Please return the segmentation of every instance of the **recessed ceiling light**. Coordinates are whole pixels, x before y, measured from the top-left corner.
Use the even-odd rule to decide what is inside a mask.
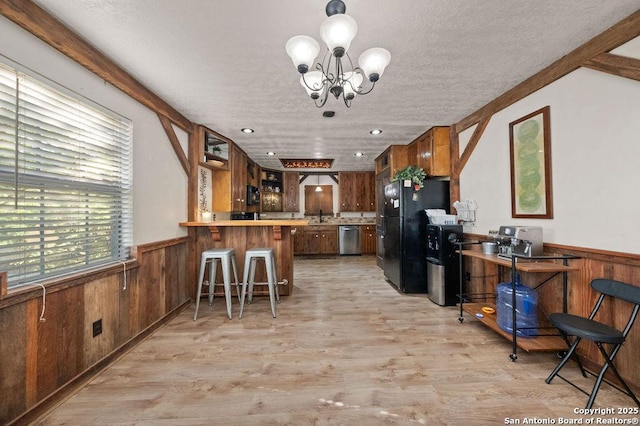
[[[354,154],[356,157],[360,157],[364,156],[364,153],[363,152],[357,152]]]
[[[274,156],[277,154],[275,153],[276,152],[271,151],[267,152],[267,155],[270,156]]]
[[[254,132],[254,130],[250,128],[242,128],[241,131],[245,133],[249,134]]]
[[[374,135],[378,135],[382,133],[382,130],[378,129],[374,129],[370,131],[370,134]]]

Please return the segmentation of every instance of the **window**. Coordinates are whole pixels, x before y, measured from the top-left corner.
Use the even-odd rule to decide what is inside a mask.
[[[7,271],[9,289],[44,279],[128,259],[132,236],[132,217],[131,122],[49,82],[45,83],[7,66],[0,64],[0,272]]]

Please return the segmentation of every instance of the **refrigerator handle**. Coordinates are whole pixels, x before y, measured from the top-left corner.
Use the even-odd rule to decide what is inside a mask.
[[[383,238],[386,236],[387,224],[387,219],[385,215],[381,215],[382,219],[382,234],[381,234]]]

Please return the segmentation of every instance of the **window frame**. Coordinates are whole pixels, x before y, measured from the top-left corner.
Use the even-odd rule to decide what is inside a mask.
[[[0,221],[5,222],[3,226],[5,235],[0,237],[0,271],[8,272],[8,290],[81,273],[116,264],[124,264],[130,259],[133,239],[133,124],[131,120],[0,55],[0,68],[14,75],[17,81],[13,107],[15,114],[14,130],[16,160],[13,174],[9,171],[7,157],[0,158],[0,186],[0,211]],[[50,141],[63,145],[73,164],[80,164],[85,157],[97,153],[95,165],[91,162],[91,170],[86,172],[90,177],[63,173],[58,176],[47,175],[47,167],[65,165],[66,158],[53,149],[43,155],[51,155],[57,158],[43,159],[42,174],[37,170],[20,169],[18,165],[22,122],[20,118],[20,79],[26,79],[49,96],[53,93],[59,95],[63,100],[95,114],[99,114],[99,119],[114,126],[101,128],[94,121],[87,126],[96,125],[90,130],[101,136],[106,136],[113,130],[111,141],[107,138],[92,141],[95,152],[82,154],[87,135],[61,125],[54,127],[63,136],[59,139],[44,137],[44,129],[35,144]],[[31,193],[47,192],[58,205],[59,215],[68,215],[63,205],[67,197],[75,203],[79,203],[83,198],[92,200],[93,204],[87,201],[85,217],[64,226],[49,228],[44,223],[54,223],[55,219],[46,219],[51,203],[40,206],[39,223],[33,220],[39,214],[20,212],[18,202],[20,185]],[[62,236],[66,229],[71,249],[66,254],[70,260],[59,262],[62,266],[47,269],[48,255],[44,249],[36,256],[37,249],[27,247],[26,241],[40,239],[40,246],[45,246],[46,239],[59,241],[49,244],[53,247],[66,242]],[[14,256],[7,254],[7,241],[12,239],[4,225],[19,223],[20,219],[5,221],[10,214],[16,217],[31,217],[31,225],[24,225],[16,230],[19,235],[13,240],[22,242],[16,250],[26,249],[32,257],[15,260]],[[2,203],[10,177],[14,178],[16,213],[11,213],[7,203]],[[36,259],[38,272],[33,272],[33,268],[19,268],[14,265]],[[4,153],[11,153],[6,132],[4,136],[0,133],[0,142],[5,144]],[[5,115],[0,110],[0,119],[5,119],[4,129],[10,129],[5,108]],[[84,261],[73,251],[82,252],[83,243],[87,250]],[[72,136],[79,139],[77,146],[65,145]],[[97,227],[101,228],[109,236],[91,234]],[[103,206],[102,214],[94,213],[91,206]],[[103,160],[108,163],[103,176],[99,170]],[[105,254],[92,259],[102,247]],[[40,234],[28,234],[32,229],[41,229]],[[38,158],[38,153],[30,152],[31,159]],[[0,87],[0,96],[6,93],[5,87]],[[36,124],[28,130],[41,130]]]

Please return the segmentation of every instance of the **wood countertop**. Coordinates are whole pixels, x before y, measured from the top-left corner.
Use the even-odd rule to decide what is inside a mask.
[[[272,226],[306,226],[310,223],[305,220],[218,220],[220,221],[200,222],[199,221],[193,222],[180,222],[178,226],[187,227],[244,227],[251,226],[249,227]]]

